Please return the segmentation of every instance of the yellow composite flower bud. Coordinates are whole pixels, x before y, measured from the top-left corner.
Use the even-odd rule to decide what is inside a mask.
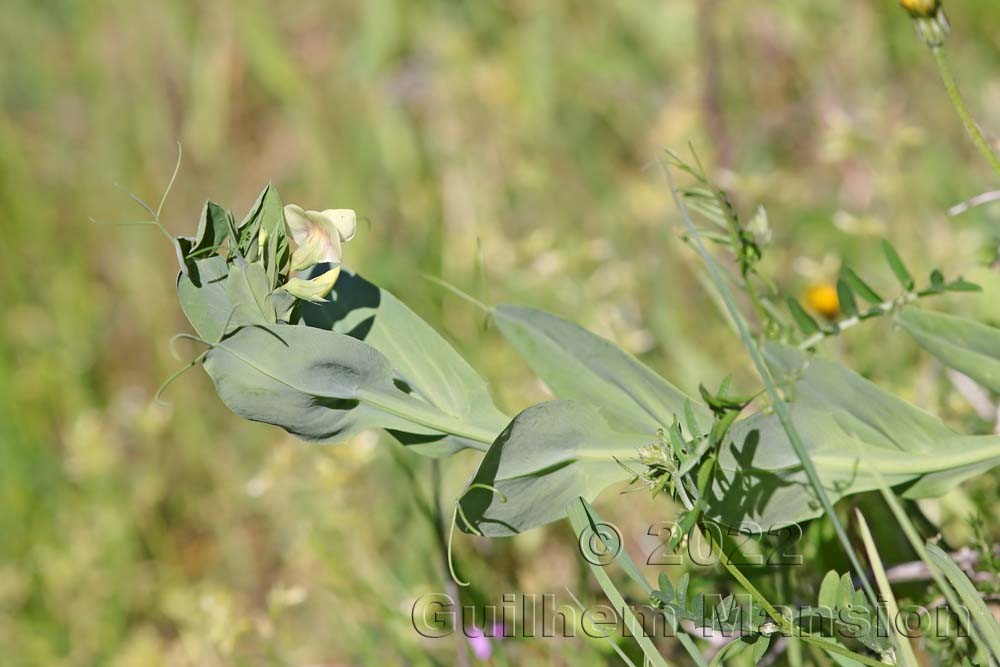
[[[934,16],[940,5],[940,0],[900,0],[900,5],[905,9],[913,16],[927,18]]]
[[[900,0],[900,5],[908,11],[914,22],[917,34],[923,43],[934,50],[943,45],[949,33],[950,27],[948,20],[941,6],[940,0]]]
[[[826,283],[813,284],[806,290],[805,299],[810,308],[824,317],[830,319],[835,318],[840,312],[840,306],[836,288],[830,284]]]

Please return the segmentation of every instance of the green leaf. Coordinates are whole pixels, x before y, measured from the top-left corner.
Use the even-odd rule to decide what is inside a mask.
[[[557,400],[539,404],[522,411],[500,435],[487,452],[460,503],[465,515],[476,529],[488,537],[508,536],[563,518],[570,503],[578,497],[592,499],[610,484],[627,478],[627,474],[616,461],[636,461],[638,449],[650,443],[649,436],[615,430],[595,407],[581,402]],[[500,493],[492,492],[483,487],[492,487]]]
[[[949,283],[944,286],[944,289],[948,291],[961,292],[978,292],[982,291],[982,287],[978,284],[967,281],[959,277],[958,279]]]
[[[264,267],[258,263],[245,264],[240,259],[230,265],[225,287],[230,300],[234,307],[239,307],[239,311],[235,315],[249,318],[240,321],[247,323],[274,324],[277,320],[274,305],[270,298],[271,289]]]
[[[930,415],[884,391],[847,368],[827,360],[809,357],[795,348],[770,343],[764,350],[771,373],[787,395],[790,417],[801,436],[830,500],[880,487],[876,471],[892,486],[903,486],[903,496],[913,498],[941,495],[964,479],[1000,464],[1000,436],[961,436]],[[766,410],[736,422],[729,430],[719,456],[719,464],[707,514],[731,526],[749,518],[766,527],[784,521],[796,522],[819,516],[822,512],[799,461],[777,417]]]
[[[203,208],[195,237],[175,237],[174,242],[181,269],[196,285],[201,285],[201,279],[198,273],[197,260],[206,258],[216,254],[223,243],[232,236],[231,219],[227,211],[219,205],[209,201]]]
[[[957,316],[914,308],[908,308],[896,313],[895,320],[916,342],[946,365],[967,375],[980,384],[994,392],[1000,393],[1000,329]]]
[[[835,570],[829,570],[825,576],[820,587],[818,597],[818,606],[832,610],[837,608],[838,604],[838,590],[840,578]]]
[[[819,332],[820,328],[816,321],[810,316],[796,299],[789,297],[787,300],[788,307],[798,327],[804,335],[809,336]]]
[[[771,639],[770,636],[760,635],[755,641],[753,647],[753,661],[756,666],[764,656],[769,648]]]
[[[856,301],[852,290],[845,280],[841,278],[837,282],[837,294],[841,312],[844,316],[849,317],[856,315],[858,312]]]
[[[532,308],[504,304],[494,307],[492,314],[501,332],[557,397],[587,402],[598,407],[609,422],[626,430],[651,434],[660,428],[666,429],[676,417],[686,413],[685,404],[691,399],[635,358],[608,341],[569,321]],[[692,402],[691,412],[706,431],[712,421],[710,413],[703,405]]]
[[[886,240],[882,240],[882,248],[888,263],[892,271],[899,281],[903,288],[909,292],[913,290],[915,285],[915,281],[907,269],[893,246]]]
[[[654,667],[667,667],[667,664],[631,610],[629,605],[606,571],[604,565],[591,563],[590,568],[613,608],[621,615],[624,624],[641,648],[648,664]],[[587,502],[581,498],[575,498],[566,508],[571,524],[579,537],[601,522]],[[701,658],[688,638],[682,642],[700,667],[706,667],[706,663]]]
[[[504,428],[511,419],[495,406],[485,381],[443,337],[389,291],[381,288],[354,272],[343,269],[328,302],[319,304],[303,303],[300,310],[301,324],[348,335],[363,341],[385,355],[391,362],[395,378],[416,396],[435,405],[442,410],[493,434],[490,443]],[[443,451],[464,445],[460,439],[446,438],[434,445]],[[430,451],[432,444],[420,445],[426,454]],[[320,266],[313,270],[321,272],[325,269]]]
[[[941,271],[935,268],[930,275],[930,279],[931,287],[937,290],[944,289],[945,285],[944,277]]]
[[[417,436],[437,437],[452,434],[480,444],[492,441],[493,432],[480,429],[399,388],[394,380],[390,361],[378,351],[350,336],[308,327],[278,324],[242,327],[211,348],[203,364],[224,403],[234,412],[248,419],[276,425],[310,442],[339,442],[364,429],[385,428]]]
[[[985,604],[981,596],[973,584],[965,574],[951,559],[947,554],[934,544],[926,543],[927,556],[948,581],[958,594],[965,609],[970,613],[978,631],[990,650],[994,659],[1000,660],[1000,625]],[[954,610],[959,614],[963,610]]]
[[[269,184],[262,191],[246,216],[237,229],[239,251],[248,262],[260,261],[265,268],[269,284],[273,290],[282,282],[282,273],[286,270],[290,254],[287,226],[285,222],[282,203],[275,188]]]
[[[216,255],[200,260],[194,260],[196,271],[178,274],[177,283],[178,296],[183,312],[199,336],[205,341],[214,342],[222,338],[223,330],[234,308],[226,287],[228,269],[226,261],[223,257]],[[194,276],[200,276],[199,284],[195,282]]]
[[[873,305],[880,305],[884,300],[849,267],[845,267],[843,271],[843,278],[854,292]]]

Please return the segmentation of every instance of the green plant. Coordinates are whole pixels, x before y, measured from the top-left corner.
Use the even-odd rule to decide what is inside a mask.
[[[825,515],[852,564],[861,590],[837,573],[822,585],[817,609],[869,606],[869,624],[878,624],[881,610],[834,503],[870,490],[910,499],[940,496],[959,483],[1000,463],[1000,436],[962,434],[814,350],[827,339],[868,320],[891,315],[905,333],[947,365],[996,391],[1000,385],[1000,331],[981,323],[913,308],[912,302],[925,297],[976,289],[962,278],[948,280],[935,268],[921,290],[891,244],[882,245],[889,269],[900,283],[901,293],[885,300],[852,269],[845,269],[836,289],[844,319],[823,326],[796,299],[786,299],[788,315],[779,307],[782,295],[759,267],[769,242],[766,215],[744,223],[724,191],[713,185],[696,158],[689,163],[671,154],[666,167],[686,173],[695,182],[685,189],[669,184],[685,223],[683,238],[697,250],[761,381],[748,396],[733,396],[730,383],[689,397],[632,356],[607,341],[559,317],[519,305],[484,306],[497,328],[559,399],[535,405],[510,418],[494,404],[484,380],[431,327],[392,294],[339,265],[340,257],[318,252],[307,236],[295,239],[290,219],[305,212],[282,205],[274,188],[267,186],[242,222],[218,204],[206,203],[195,237],[174,239],[181,268],[177,288],[181,305],[205,350],[192,362],[203,366],[227,407],[245,418],[276,425],[310,442],[338,442],[364,429],[383,428],[417,454],[440,458],[467,449],[483,453],[479,468],[454,506],[455,523],[465,532],[491,537],[509,536],[569,516],[578,532],[594,519],[587,502],[613,483],[631,481],[672,497],[682,509],[672,547],[703,533],[713,519],[728,526],[797,524]],[[852,664],[878,664],[878,660],[916,661],[909,647],[871,640],[849,649],[831,632],[803,630],[803,623],[821,612],[786,617],[727,555],[721,564],[766,612],[735,629],[760,661],[777,631]],[[626,563],[628,573],[656,604],[693,623],[705,616],[706,608],[689,606],[686,580],[674,587],[664,575],[655,590]],[[964,601],[976,594],[930,548],[930,557]],[[594,572],[616,607],[626,599],[602,569]],[[999,657],[988,624],[980,653]],[[704,664],[694,640],[681,634],[692,661]],[[664,664],[651,642],[640,644],[650,662]],[[342,234],[336,245],[351,236],[331,223],[315,234]],[[743,647],[735,642],[716,654],[717,661]],[[709,252],[704,241],[714,242],[727,253],[721,258]],[[725,598],[722,616],[731,616],[737,598]],[[869,557],[878,555],[865,529]],[[880,587],[889,586],[879,565]]]

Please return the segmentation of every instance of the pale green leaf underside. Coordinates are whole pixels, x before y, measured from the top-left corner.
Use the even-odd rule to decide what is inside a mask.
[[[417,396],[445,412],[459,417],[492,434],[486,444],[489,444],[511,419],[495,406],[485,381],[443,337],[391,293],[348,270],[343,270],[327,303],[316,304],[302,303],[301,324],[351,335],[374,347],[390,360],[396,379],[404,383]],[[437,444],[441,455],[449,448],[460,448],[464,445],[459,439],[449,438]]]
[[[792,348],[774,344],[765,347],[765,356],[775,378],[786,393],[791,416],[804,441],[831,500],[880,487],[872,468],[878,471],[890,486],[902,486],[904,496],[915,498],[940,495],[964,479],[1000,464],[1000,437],[958,435],[933,416],[888,393],[848,369],[830,361],[810,357]],[[776,416],[763,411],[737,422],[731,429],[719,458],[721,474],[715,487],[710,513],[727,523],[750,519],[764,526],[784,521],[798,522],[822,514],[800,464]]]
[[[1000,393],[1000,330],[982,323],[951,315],[913,308],[898,312],[894,320],[919,344],[946,365],[967,375],[988,389]]]
[[[378,351],[350,336],[308,327],[288,325],[243,327],[212,348],[205,361],[205,367],[222,399],[231,410],[248,419],[276,425],[308,441],[333,442],[343,440],[363,429],[383,428],[401,431],[419,436],[434,436],[451,433],[478,442],[491,439],[493,435],[402,390],[395,385],[390,361]]]
[[[275,424],[308,439],[326,441],[345,439],[358,428],[345,428],[345,424],[361,423],[393,430],[395,436],[422,454],[439,457],[466,447],[485,449],[510,420],[494,406],[485,382],[440,335],[390,293],[345,270],[326,304],[302,304],[302,329],[314,329],[317,334],[334,332],[360,342],[362,348],[369,346],[382,355],[391,368],[390,379],[395,389],[416,403],[445,415],[454,432],[437,429],[422,429],[396,421],[380,422],[372,417],[340,423],[318,405],[309,413],[283,417],[276,409],[264,411],[248,405],[253,396],[244,399],[231,395],[235,412],[255,414],[253,418]],[[238,258],[228,264],[220,255],[197,261],[202,279],[199,288],[183,273],[178,278],[178,292],[183,310],[199,336],[211,344],[220,340],[227,325],[229,332],[246,325],[272,325],[288,307],[281,292],[268,292],[266,275],[260,263],[241,264]],[[313,340],[310,344],[323,342],[330,349],[305,350],[299,356],[301,342],[296,339],[294,351],[282,351],[288,371],[309,372],[309,356],[317,352],[333,352],[337,335]],[[220,364],[215,353],[214,379],[223,386],[243,384],[252,392],[256,382],[271,385],[257,374],[245,370],[232,379],[224,375],[242,367]],[[247,346],[243,352],[246,362],[256,362],[258,352]],[[234,343],[228,338],[222,347]],[[300,419],[313,426],[301,426]],[[362,415],[367,408],[357,407]]]
[[[478,486],[466,492],[460,502],[465,515],[473,525],[485,535],[493,537],[511,535],[565,517],[568,504],[580,496],[592,501],[605,487],[623,478],[624,472],[614,458],[624,462],[634,460],[639,448],[650,442],[648,435],[616,431],[595,407],[581,402],[557,400],[538,404],[520,413],[503,432],[486,454],[470,485],[483,484],[495,488],[499,494]]]
[[[685,404],[689,397],[632,356],[610,342],[571,322],[541,311],[521,306],[502,304],[493,309],[493,316],[501,332],[557,397],[589,403],[599,408],[609,422],[627,430],[652,434],[659,428],[669,427],[676,417],[683,419]],[[706,428],[712,422],[708,410],[700,403],[691,401],[699,426]]]

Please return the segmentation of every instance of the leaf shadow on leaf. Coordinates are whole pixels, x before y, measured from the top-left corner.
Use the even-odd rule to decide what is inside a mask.
[[[470,517],[476,529],[482,532],[490,532],[483,526],[493,524],[512,534],[516,534],[520,532],[516,527],[497,519],[486,516],[491,506],[495,503],[500,502],[500,498],[492,491],[484,487],[494,487],[496,483],[501,461],[503,444],[508,441],[512,432],[512,425],[508,425],[484,456],[474,476],[468,485],[480,484],[485,486],[474,486],[470,489],[458,500],[466,517]],[[459,526],[464,532],[468,532],[468,526]]]
[[[301,319],[305,325],[324,329],[339,330],[338,323],[348,319],[350,315],[356,311],[364,309],[374,311],[369,315],[351,325],[350,329],[342,332],[359,340],[365,340],[372,330],[382,297],[379,287],[355,273],[343,269],[335,286],[335,298],[321,303],[302,302]],[[330,268],[330,264],[318,264],[310,270],[308,277],[312,278],[323,274]]]
[[[753,464],[761,443],[761,432],[757,428],[747,432],[743,442],[739,445],[734,441],[729,444],[729,451],[738,467],[730,477],[726,477],[727,472],[721,469],[709,499],[709,514],[724,524],[734,526],[741,525],[750,516],[762,514],[779,489],[800,485],[785,479],[778,474],[761,469]]]

